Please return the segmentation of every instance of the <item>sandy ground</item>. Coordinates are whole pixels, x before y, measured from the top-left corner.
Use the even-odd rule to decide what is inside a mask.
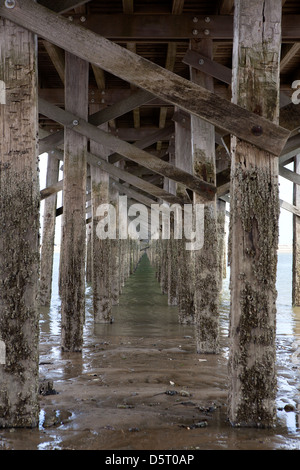
[[[282,405],[279,411],[278,426],[275,430],[243,429],[233,429],[226,420],[227,376],[226,343],[222,355],[195,355],[193,338],[189,335],[167,339],[159,338],[112,336],[101,338],[91,337],[85,347],[82,354],[61,354],[58,342],[45,341],[41,343],[40,365],[42,378],[52,381],[56,394],[40,396],[41,420],[39,429],[28,430],[4,430],[0,432],[0,449],[48,450],[57,449],[90,450],[167,450],[175,449],[190,450],[219,450],[300,449],[299,414],[295,411],[288,412],[281,408],[287,404],[294,404],[295,392],[299,383],[299,367],[282,357],[282,365],[279,371],[282,379],[288,386],[281,385],[283,396],[278,398]],[[290,418],[298,423],[295,428],[285,425]],[[284,348],[284,355],[292,355],[294,347],[290,344],[290,351]]]

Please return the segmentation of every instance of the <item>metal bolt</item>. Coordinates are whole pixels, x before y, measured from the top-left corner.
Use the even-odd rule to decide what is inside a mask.
[[[73,21],[73,16],[68,16],[68,20],[71,21]]]
[[[204,59],[199,59],[199,65],[203,65],[204,63]]]
[[[91,103],[94,103],[95,101],[95,99],[93,97],[91,100]]]
[[[86,17],[85,16],[81,16],[80,19],[81,22],[85,22],[86,21]]]
[[[196,17],[194,17],[193,20],[194,23],[197,23],[198,22],[198,18]]]
[[[253,126],[251,130],[251,131],[254,136],[261,136],[263,134],[263,130],[261,126],[257,125],[258,126]]]
[[[204,35],[208,36],[210,34],[210,30],[209,29],[205,29],[204,31]]]
[[[80,123],[79,122],[78,120],[73,120],[73,125],[76,126]]]
[[[9,9],[11,9],[15,7],[15,0],[5,0],[5,7]]]
[[[197,35],[198,34],[198,30],[196,29],[195,28],[192,32],[193,35]]]
[[[210,21],[210,17],[206,16],[208,17],[205,17],[205,21],[206,23],[210,23],[211,19]]]
[[[100,167],[102,163],[103,162],[99,161],[97,163]]]

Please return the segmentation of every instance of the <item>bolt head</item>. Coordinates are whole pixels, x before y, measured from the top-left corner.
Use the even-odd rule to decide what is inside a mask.
[[[251,131],[254,136],[261,136],[263,134],[263,130],[261,126],[257,125],[252,127]]]
[[[11,9],[15,7],[15,0],[5,0],[5,7],[9,9]]]
[[[193,20],[194,23],[197,23],[198,22],[198,18],[196,17],[194,17]]]
[[[196,29],[195,28],[192,32],[193,35],[197,35],[198,34],[198,30]]]
[[[209,29],[205,29],[204,31],[204,35],[208,36],[210,34],[210,30]]]
[[[206,16],[208,17],[205,17],[205,21],[206,23],[210,23],[211,20],[210,17]]]
[[[203,65],[204,63],[204,59],[199,59],[199,65]]]
[[[73,120],[73,125],[76,126],[80,123],[79,122],[78,120]]]

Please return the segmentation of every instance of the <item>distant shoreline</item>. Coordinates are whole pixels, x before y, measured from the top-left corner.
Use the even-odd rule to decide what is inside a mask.
[[[292,245],[279,245],[278,248],[278,252],[281,253],[292,253],[293,249],[292,250]]]

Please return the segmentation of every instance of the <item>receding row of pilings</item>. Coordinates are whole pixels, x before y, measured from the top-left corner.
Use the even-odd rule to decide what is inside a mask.
[[[26,29],[0,18],[0,79],[6,83],[6,104],[1,106],[0,177],[1,203],[0,218],[1,238],[0,261],[0,329],[1,333],[0,388],[0,427],[33,427],[38,425],[38,375],[39,319],[37,302],[39,279],[39,192],[37,155],[38,141],[36,37]],[[279,208],[278,187],[278,158],[259,147],[232,136],[231,142],[230,234],[229,251],[231,282],[229,381],[228,415],[232,425],[272,427],[276,422],[276,373],[275,369],[276,301],[276,276]],[[232,95],[234,103],[278,124],[282,0],[235,0]],[[64,216],[61,258],[62,347],[64,351],[81,349],[85,293],[87,139],[67,125],[64,137]],[[190,255],[195,258],[192,262],[185,249],[178,250],[183,260],[176,293],[171,267],[177,252],[170,244],[159,248],[162,257],[170,259],[168,263],[160,264],[159,275],[165,291],[167,275],[170,280],[170,302],[177,298],[182,322],[196,318],[197,332],[197,346],[200,351],[218,352],[218,303],[221,280],[221,266],[215,203],[209,203],[195,195],[195,202],[205,204],[205,232],[203,249]],[[182,169],[191,166],[190,172],[209,183],[216,184],[214,153],[215,145],[213,126],[193,114],[191,118],[191,138],[176,126],[175,166]],[[88,62],[65,52],[65,109],[82,121],[88,119]],[[95,287],[112,280],[100,270],[106,267],[111,245],[93,236],[93,263],[97,252],[102,263],[91,272]],[[93,197],[107,203],[107,177],[104,173],[91,182]],[[119,279],[124,279],[128,274],[128,253],[125,242],[119,253],[119,267],[127,268]],[[205,56],[212,57],[212,40],[195,41],[192,46],[206,48]],[[107,307],[102,297],[95,295],[94,309],[101,317]],[[205,76],[192,72],[190,79],[204,87]],[[252,133],[261,141],[265,138],[262,127],[253,126]],[[174,86],[169,95],[183,107],[179,91]],[[213,95],[212,107],[219,114],[218,97]],[[226,126],[231,117],[225,113],[223,128],[232,130],[233,126]],[[148,89],[151,75],[140,80]],[[159,88],[163,80],[153,80]],[[192,101],[191,87],[186,95]],[[208,80],[205,86],[210,89],[212,82]],[[100,151],[95,144],[93,154]],[[189,292],[193,285],[195,292]]]
[[[190,244],[187,238],[177,239],[165,239],[151,240],[149,245],[148,256],[156,273],[156,277],[161,286],[162,292],[168,296],[168,305],[178,307],[178,320],[180,324],[194,324],[196,328],[196,348],[198,353],[215,353],[219,352],[218,329],[219,296],[222,289],[222,280],[226,277],[227,253],[225,226],[226,204],[219,199],[217,209],[216,230],[212,246],[212,236],[204,237],[202,249],[186,249]],[[209,304],[209,311],[207,316],[203,316],[203,306]],[[213,299],[215,315],[212,315],[212,301],[209,302],[209,298]],[[213,256],[215,263],[210,262]],[[210,329],[209,324],[212,320],[212,324]]]

